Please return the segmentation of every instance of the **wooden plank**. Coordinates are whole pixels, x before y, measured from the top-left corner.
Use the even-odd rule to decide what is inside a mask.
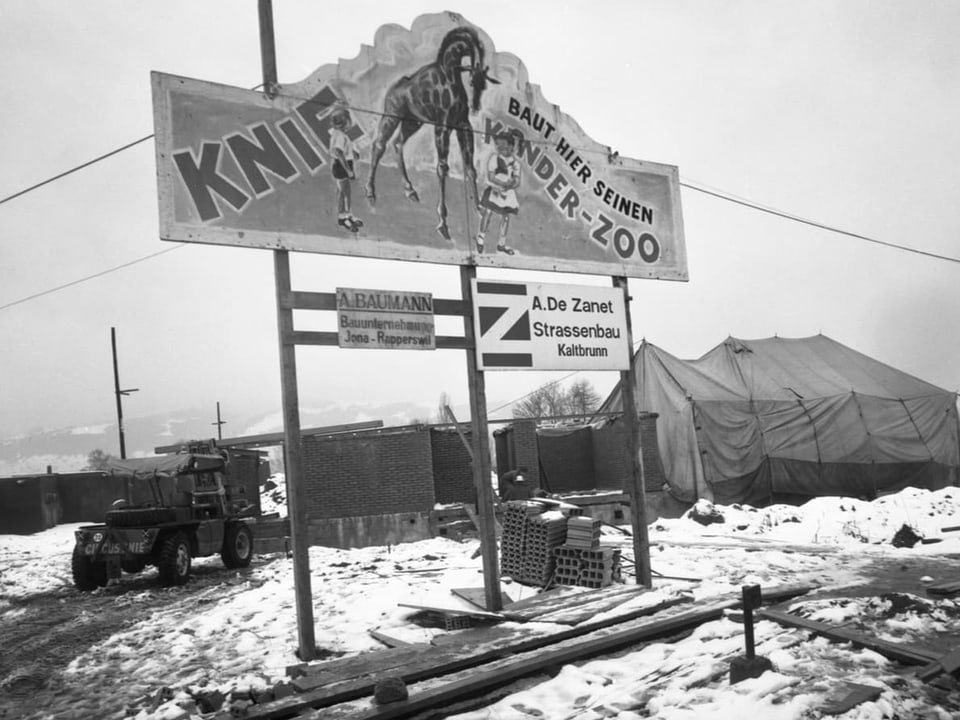
[[[621,594],[632,594],[648,590],[644,587],[621,585],[612,585],[601,588],[592,589],[579,592],[574,588],[554,594],[554,590],[559,590],[570,586],[562,586],[526,599],[503,609],[502,613],[507,619],[524,622],[556,610],[568,609],[589,603],[600,598],[610,597]]]
[[[335,293],[292,291],[285,294],[282,299],[283,307],[290,309],[322,310],[333,311],[337,309]],[[463,316],[467,310],[463,301],[459,299],[451,299],[433,298],[433,314],[447,316]]]
[[[532,620],[552,622],[566,622],[556,617],[579,615],[584,608],[600,608],[609,609],[632,599],[638,595],[648,591],[647,587],[632,585],[611,586],[573,595],[568,595],[546,600],[541,603],[516,611],[511,608],[505,608],[503,614],[508,619],[518,621],[528,621]],[[589,610],[593,613],[604,611],[603,609]],[[572,621],[573,625],[580,620]]]
[[[956,580],[947,582],[934,584],[926,587],[928,593],[943,595],[951,595],[960,592],[960,581]]]
[[[840,715],[865,702],[876,700],[882,694],[882,688],[880,687],[850,682],[844,682],[839,690],[840,695],[837,700],[827,700],[820,709],[824,715]]]
[[[721,617],[724,608],[730,605],[729,601],[718,602],[662,620],[652,620],[630,629],[602,637],[571,643],[567,646],[506,659],[492,669],[473,672],[467,678],[411,695],[408,700],[371,708],[358,714],[348,715],[359,720],[390,720],[405,718],[428,709],[449,705],[464,696],[481,692],[552,667],[615,651],[623,647],[674,633]],[[302,716],[310,720],[337,717],[337,713],[327,709]]]
[[[330,331],[291,331],[285,335],[285,340],[292,345],[339,346],[339,333]],[[473,343],[467,338],[459,336],[436,336],[435,340],[437,349],[473,349]]]
[[[390,648],[407,647],[413,644],[408,642],[381,632],[375,629],[369,629],[367,633]]]
[[[960,646],[917,671],[917,675],[923,682],[929,682],[944,673],[953,674],[960,668]]]
[[[415,609],[423,611],[430,611],[450,615],[468,616],[499,620],[505,619],[502,614],[478,609],[475,610],[471,608],[421,604],[407,603],[398,603],[398,607],[403,607]]]
[[[609,597],[603,597],[586,604],[571,608],[566,608],[537,617],[535,621],[563,624],[575,625],[601,614],[612,610],[634,600],[639,595],[648,590],[642,586],[630,586],[636,591],[632,593],[619,593]]]
[[[248,436],[239,436],[217,440],[217,446],[223,448],[269,446],[280,444],[284,441],[284,432],[275,432]],[[301,437],[332,434],[383,428],[383,420],[375,420],[302,429],[300,430]],[[159,454],[174,453],[180,451],[182,444],[155,447],[154,452]]]
[[[833,626],[817,621],[806,619],[787,612],[772,609],[758,610],[758,616],[785,625],[807,630],[835,640],[850,642],[857,646],[869,648],[889,658],[908,664],[927,664],[937,659],[937,655],[929,650],[916,646],[885,641],[847,628]]]
[[[374,685],[372,674],[389,670],[409,684],[472,668],[517,654],[537,652],[556,643],[586,636],[619,624],[634,623],[623,631],[638,633],[639,639],[629,639],[627,644],[657,637],[722,616],[724,610],[739,606],[740,597],[732,595],[715,601],[702,601],[693,609],[685,612],[681,610],[666,618],[646,617],[682,603],[688,602],[687,598],[673,598],[654,606],[633,609],[627,613],[580,625],[552,633],[537,635],[525,633],[518,638],[504,637],[483,645],[490,634],[472,630],[457,634],[457,642],[418,653],[419,657],[400,654],[407,649],[374,651],[383,656],[377,663],[361,662],[361,656],[320,664],[331,683],[300,694],[250,708],[248,716],[251,720],[272,720],[288,717],[303,710],[325,708],[372,694]],[[812,586],[788,585],[764,590],[764,597],[778,599],[808,591]],[[342,666],[348,666],[345,671],[368,674],[359,677],[345,677],[344,672],[334,670]]]
[[[374,650],[350,657],[311,664],[303,668],[304,674],[294,679],[293,683],[300,693],[347,679],[391,672],[404,667],[415,661],[426,653],[435,652],[435,647],[425,643],[416,643],[397,648]]]
[[[475,606],[485,610],[485,588],[455,588],[450,591],[461,598]],[[501,601],[503,605],[508,605],[513,602],[507,593],[501,591]]]

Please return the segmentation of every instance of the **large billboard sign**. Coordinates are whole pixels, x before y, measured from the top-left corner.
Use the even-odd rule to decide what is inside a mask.
[[[625,370],[629,368],[631,357],[623,292],[620,288],[478,280],[472,279],[472,290],[478,370]]]
[[[621,157],[593,139],[528,81],[525,65],[511,53],[497,52],[487,34],[455,13],[417,17],[410,30],[392,24],[379,28],[373,46],[363,46],[356,57],[321,67],[304,80],[266,93],[157,73],[152,76],[162,239],[429,262],[687,280],[687,271],[677,167]]]

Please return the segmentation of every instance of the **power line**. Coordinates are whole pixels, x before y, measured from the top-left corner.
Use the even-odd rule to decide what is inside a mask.
[[[182,248],[186,246],[184,243],[165,249],[152,254],[141,257],[128,262],[64,284],[34,294],[11,302],[4,305],[0,306],[0,311],[14,306],[58,291],[73,286],[108,274],[156,257]]]
[[[725,192],[707,189],[680,180],[679,184],[684,187],[762,212],[820,229],[876,244],[950,262],[960,263],[960,258],[935,253],[908,246],[891,243],[848,231],[795,215],[734,196]]]
[[[61,179],[92,165],[149,140],[154,137],[153,133],[97,157],[58,174],[31,186],[23,189],[8,196],[0,199],[0,205],[40,188],[57,180]]]

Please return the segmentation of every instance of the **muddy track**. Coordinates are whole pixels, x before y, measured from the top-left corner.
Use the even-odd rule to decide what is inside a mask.
[[[44,696],[52,698],[57,694],[58,676],[73,660],[82,657],[93,646],[147,618],[156,610],[182,612],[186,617],[199,606],[214,603],[246,589],[248,577],[255,568],[270,562],[271,558],[259,558],[244,570],[228,570],[212,562],[195,564],[189,582],[182,587],[164,588],[159,586],[156,570],[150,569],[139,575],[123,575],[120,581],[91,593],[80,592],[67,583],[51,591],[25,596],[0,598],[0,719],[28,718],[46,704]]]

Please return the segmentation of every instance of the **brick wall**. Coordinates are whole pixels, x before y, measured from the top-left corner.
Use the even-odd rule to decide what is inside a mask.
[[[435,502],[430,433],[423,430],[326,436],[305,436],[302,443],[307,514],[319,518],[346,517],[431,510]]]
[[[514,454],[517,467],[527,466],[530,479],[535,487],[540,488],[541,484],[539,469],[539,448],[535,421],[519,420],[512,425]]]
[[[432,458],[435,498],[438,503],[454,503],[459,502],[476,503],[476,494],[473,482],[471,458],[455,429],[433,428],[429,432]],[[461,428],[467,442],[471,442],[472,433],[469,428]]]
[[[646,492],[657,492],[661,491],[666,480],[661,456],[659,452],[658,441],[657,422],[658,414],[650,412],[639,412],[639,420],[641,455],[643,459],[644,485]]]

